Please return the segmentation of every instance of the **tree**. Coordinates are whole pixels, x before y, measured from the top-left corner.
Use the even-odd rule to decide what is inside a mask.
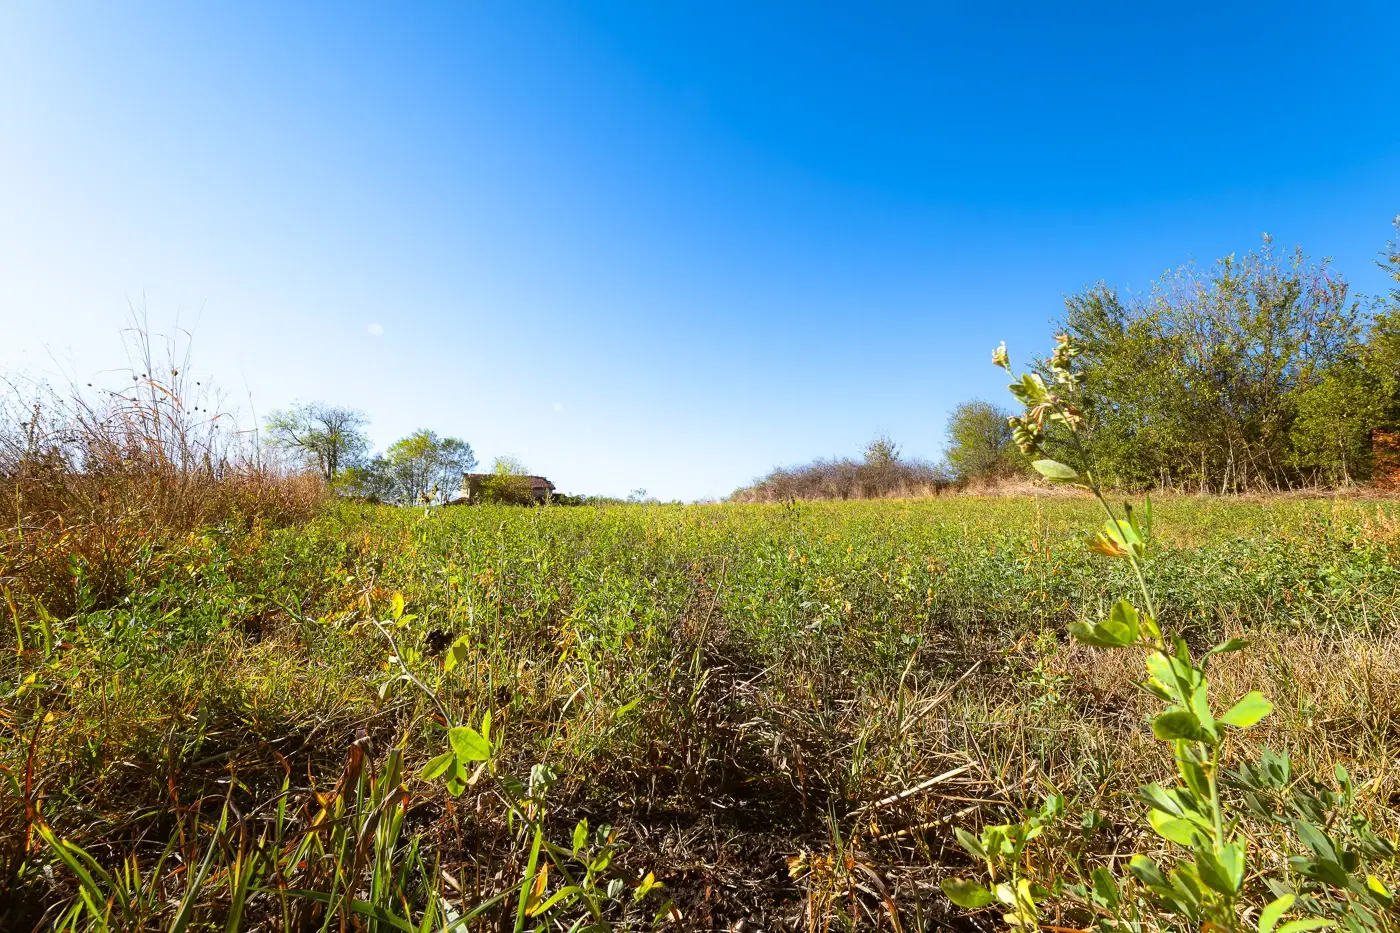
[[[1292,432],[1303,396],[1323,382],[1328,369],[1357,355],[1365,329],[1360,306],[1326,261],[1312,263],[1298,249],[1289,254],[1276,250],[1267,236],[1261,249],[1241,257],[1227,256],[1205,271],[1188,264],[1160,279],[1146,296],[1124,298],[1103,283],[1067,300],[1062,329],[1082,351],[1082,377],[1086,398],[1106,400],[1084,412],[1105,481],[1132,486],[1167,483],[1223,492],[1284,486],[1304,478]]]
[[[1388,295],[1380,297],[1376,303],[1376,311],[1362,360],[1365,370],[1373,381],[1381,411],[1379,427],[1391,431],[1400,430],[1400,215],[1393,221],[1398,236],[1387,244],[1378,265],[1388,273],[1394,283]]]
[[[533,504],[533,491],[529,478],[529,471],[521,461],[513,457],[506,456],[495,458],[491,475],[482,481],[480,488],[480,495],[483,501],[522,505]]]
[[[863,460],[855,469],[855,481],[864,496],[881,496],[899,492],[905,478],[899,447],[891,438],[882,433],[875,436],[863,449]]]
[[[1386,401],[1378,390],[1378,381],[1363,366],[1352,363],[1339,363],[1326,371],[1321,379],[1298,393],[1296,415],[1289,434],[1294,464],[1302,474],[1330,484],[1348,484],[1371,474],[1370,444],[1372,428],[1383,422]]]
[[[369,421],[359,410],[335,406],[320,402],[312,402],[273,412],[267,417],[266,430],[271,445],[289,452],[319,472],[328,484],[335,482],[344,469],[355,464],[368,449],[368,440],[362,429]]]
[[[433,431],[420,429],[390,446],[383,456],[374,458],[364,471],[367,485],[379,499],[400,504],[410,504],[437,501],[460,487],[464,475],[478,463],[470,445],[459,438],[440,437]]]
[[[1013,443],[1011,429],[1008,423],[1009,412],[992,403],[981,400],[973,400],[958,405],[950,415],[947,427],[949,442],[945,456],[948,466],[959,480],[1007,478],[1024,470],[1026,461]]]
[[[372,503],[397,502],[394,478],[389,464],[385,457],[379,455],[365,460],[345,469],[337,483],[337,487],[343,494],[365,500]]]
[[[863,454],[866,465],[878,470],[885,470],[891,468],[900,459],[900,448],[888,435],[880,434],[872,439],[863,450]]]

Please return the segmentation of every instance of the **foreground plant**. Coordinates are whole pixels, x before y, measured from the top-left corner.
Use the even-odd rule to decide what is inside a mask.
[[[403,648],[393,634],[413,622],[416,616],[406,613],[403,595],[393,594],[389,619],[373,622],[391,648],[390,667],[401,671],[383,686],[403,681],[413,686],[433,704],[446,731],[446,749],[424,766],[417,777],[424,782],[442,782],[449,795],[459,797],[467,788],[484,779],[506,811],[510,826],[521,826],[531,843],[523,877],[519,883],[513,930],[542,929],[572,908],[582,910],[567,929],[572,933],[612,930],[610,904],[624,904],[627,892],[637,905],[662,884],[649,872],[632,885],[608,872],[622,846],[609,824],[591,831],[586,818],[574,825],[570,846],[554,844],[546,835],[547,793],[558,777],[546,763],[534,764],[526,781],[497,771],[496,762],[502,739],[492,737],[490,710],[482,715],[479,729],[459,721],[434,689],[412,670],[422,659],[418,651]],[[444,654],[439,677],[447,678],[474,650],[467,635],[455,640]],[[669,900],[651,917],[652,928],[675,913]],[[551,867],[562,884],[550,889]]]
[[[1329,836],[1332,797],[1311,796],[1311,803],[1293,804],[1291,817],[1261,802],[1261,796],[1284,794],[1290,786],[1284,759],[1267,754],[1261,768],[1244,767],[1235,783],[1255,789],[1254,810],[1291,826],[1310,851],[1290,863],[1306,882],[1296,886],[1251,861],[1243,819],[1222,799],[1222,753],[1232,732],[1253,727],[1272,712],[1272,703],[1258,691],[1251,691],[1221,712],[1210,700],[1208,669],[1213,658],[1246,647],[1243,639],[1231,638],[1195,657],[1183,637],[1162,632],[1146,576],[1152,521],[1150,498],[1138,510],[1128,503],[1117,513],[1105,496],[1084,439],[1083,383],[1073,364],[1080,350],[1064,335],[1042,371],[1015,376],[1004,343],[995,352],[992,361],[1016,377],[1009,389],[1026,410],[1009,421],[1017,444],[1044,478],[1090,490],[1107,518],[1089,544],[1094,551],[1129,564],[1137,584],[1137,602],[1120,598],[1102,621],[1070,624],[1074,639],[1099,648],[1143,651],[1147,675],[1139,686],[1164,705],[1151,721],[1153,735],[1170,746],[1178,777],[1174,785],[1148,784],[1138,790],[1151,830],[1182,853],[1163,866],[1141,852],[1132,856],[1128,867],[1136,887],[1096,868],[1090,886],[1060,887],[1094,910],[1101,929],[1139,928],[1145,915],[1166,914],[1190,929],[1295,933],[1343,924],[1354,933],[1389,928],[1395,919],[1393,892],[1376,874],[1358,874],[1366,860],[1394,860],[1396,848],[1360,822],[1353,827],[1359,843],[1351,848]],[[1019,857],[1026,843],[1041,831],[1044,817],[1036,816],[1019,823],[985,829],[980,839],[960,830],[961,845],[986,865],[993,887],[957,878],[944,884],[944,892],[958,905],[975,910],[1001,902],[1007,924],[1032,929],[1040,922],[1036,901],[1052,894],[1024,875]],[[1260,878],[1274,898],[1254,916],[1244,909],[1246,880]],[[1073,466],[1046,454],[1048,446],[1076,461]],[[1338,776],[1350,804],[1350,779],[1339,769]],[[1279,922],[1294,910],[1307,914],[1330,913]]]

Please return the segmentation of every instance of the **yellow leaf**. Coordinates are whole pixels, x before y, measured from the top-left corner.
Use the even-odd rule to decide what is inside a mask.
[[[527,913],[533,914],[533,909],[542,899],[547,886],[549,863],[545,862],[541,865],[533,883],[527,903]]]
[[[1123,558],[1128,556],[1128,551],[1120,544],[1102,532],[1098,532],[1089,543],[1090,549],[1110,557]]]

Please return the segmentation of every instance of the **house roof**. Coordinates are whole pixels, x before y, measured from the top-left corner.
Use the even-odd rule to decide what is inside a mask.
[[[554,484],[545,477],[534,475],[520,477],[529,481],[532,489],[540,489],[542,488],[552,490],[556,488]],[[464,482],[477,481],[493,478],[496,474],[492,473],[469,473],[464,475]]]

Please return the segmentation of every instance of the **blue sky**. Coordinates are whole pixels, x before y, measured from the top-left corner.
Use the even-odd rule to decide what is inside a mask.
[[[968,396],[1003,398],[989,350],[1002,338],[1023,356],[1046,347],[1063,296],[1099,279],[1139,289],[1173,263],[1253,248],[1264,231],[1334,262],[1363,293],[1383,288],[1373,262],[1400,204],[1400,4],[1381,2],[1328,5],[1034,4],[475,3],[424,5],[6,3],[0,12],[0,367],[40,371],[61,364],[81,376],[118,364],[128,304],[145,305],[154,324],[195,324],[195,358],[248,412],[317,398],[365,409],[380,447],[421,425],[468,439],[483,460],[511,453],[567,491],[622,494],[638,486],[666,499],[721,496],[775,465],[857,451],[876,431],[889,433],[912,455],[938,457],[948,409]]]

